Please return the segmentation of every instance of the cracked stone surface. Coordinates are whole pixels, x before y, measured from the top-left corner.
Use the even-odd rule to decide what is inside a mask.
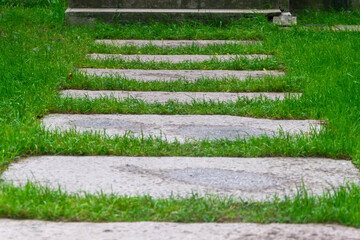
[[[91,131],[104,131],[109,135],[122,135],[129,133],[135,136],[142,136],[146,137],[151,136],[161,138],[170,142],[177,140],[182,143],[188,140],[198,140],[205,139],[209,140],[220,139],[228,139],[233,140],[237,138],[242,138],[252,136],[266,135],[271,136],[277,135],[281,129],[285,133],[293,134],[304,133],[320,130],[320,124],[314,120],[282,120],[262,119],[223,115],[149,115],[151,114],[142,115],[104,114],[87,115],[83,114],[53,114],[45,116],[42,121],[43,125],[50,130],[58,129],[64,131],[75,129],[80,132]]]
[[[161,103],[165,103],[170,100],[175,100],[179,102],[190,103],[194,101],[207,101],[205,102],[213,101],[228,102],[226,101],[236,102],[240,98],[250,98],[248,99],[258,98],[276,100],[282,100],[286,97],[300,97],[302,93],[284,93],[262,92],[240,93],[218,92],[170,92],[148,91],[100,91],[78,90],[65,90],[60,92],[63,97],[68,97],[79,98],[86,97],[90,99],[103,98],[110,98],[112,97],[123,100],[130,99],[137,99],[145,101],[151,103],[157,102]]]
[[[132,79],[140,81],[175,81],[180,79],[182,80],[195,81],[202,78],[220,79],[227,78],[234,78],[240,80],[244,80],[249,77],[256,78],[263,77],[267,75],[274,76],[279,76],[284,75],[284,72],[278,71],[251,71],[243,70],[245,71],[227,70],[153,70],[131,69],[113,69],[91,68],[79,68],[80,72],[90,75],[101,76],[113,76],[120,77],[128,79]]]
[[[211,45],[237,44],[245,45],[250,44],[258,44],[262,42],[258,41],[243,41],[221,40],[114,40],[106,39],[104,40],[96,40],[95,43],[100,44],[105,44],[112,45],[120,47],[128,45],[131,46],[144,46],[149,45],[161,47],[165,47],[174,48],[184,46],[192,46],[192,45],[200,47],[205,47]]]
[[[233,61],[237,60],[246,59],[252,60],[253,59],[264,59],[273,56],[269,55],[256,54],[252,55],[143,55],[137,54],[133,55],[115,54],[101,54],[96,53],[92,54],[88,54],[87,57],[97,60],[107,60],[111,59],[116,60],[130,61],[151,62],[170,62],[172,63],[191,62],[218,61]]]
[[[91,193],[102,192],[133,196],[147,194],[157,198],[163,197],[167,198],[172,195],[186,197],[193,193],[197,193],[202,196],[208,194],[216,194],[222,196],[232,196],[238,198],[257,200],[271,199],[276,194],[281,197],[286,194],[291,196],[304,183],[307,189],[315,194],[321,194],[324,189],[331,189],[331,186],[338,186],[347,182],[359,182],[359,171],[353,165],[351,161],[326,159],[322,158],[255,158],[177,157],[135,157],[101,156],[40,156],[38,157],[30,157],[12,164],[4,173],[2,177],[5,181],[13,181],[15,185],[24,185],[28,180],[57,189],[59,185],[68,192],[76,192],[83,191]]]
[[[204,240],[216,240],[220,239],[235,240],[241,239],[248,240],[286,240],[290,239],[305,240],[355,240],[360,238],[360,229],[345,227],[337,225],[303,224],[265,224],[243,223],[198,223],[192,224],[157,222],[136,222],[102,223],[57,222],[53,222],[30,220],[16,220],[0,219],[0,239],[29,240],[37,239],[58,240],[93,240],[117,239],[138,240],[144,239],[151,240],[166,240],[170,239],[177,240],[189,239]]]

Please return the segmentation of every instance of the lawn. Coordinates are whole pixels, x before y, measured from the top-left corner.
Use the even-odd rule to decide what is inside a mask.
[[[360,32],[339,32],[324,30],[311,30],[300,27],[309,24],[360,24],[360,12],[299,13],[299,25],[288,30],[269,24],[265,18],[260,17],[224,23],[220,21],[204,23],[197,22],[171,23],[154,22],[146,24],[138,23],[125,23],[113,26],[100,23],[90,27],[73,27],[64,25],[65,3],[60,0],[15,1],[0,0],[0,172],[5,170],[10,163],[27,156],[38,155],[116,155],[139,156],[215,156],[248,157],[284,156],[291,157],[324,157],[349,160],[359,167],[360,158]],[[192,222],[224,222],[243,221],[258,222],[337,223],[360,228],[360,198],[358,185],[351,185],[316,198],[302,189],[295,198],[282,200],[274,199],[264,203],[239,201],[214,197],[203,198],[196,196],[189,199],[170,199],[156,200],[146,196],[128,197],[97,195],[73,195],[32,185],[17,188],[7,184],[0,187],[0,217],[81,221],[133,221],[146,220]],[[187,142],[183,144],[167,142],[150,138],[140,139],[129,136],[109,137],[103,134],[89,134],[49,132],[40,126],[41,117],[51,113],[202,114],[222,114],[281,119],[326,119],[325,129],[319,133],[290,136],[283,134],[277,137],[262,137],[246,139]],[[198,102],[187,104],[171,101],[164,104],[143,102],[137,100],[127,101],[105,98],[99,100],[60,98],[59,91],[63,89],[94,89],[161,91],[206,91],[249,92],[259,91],[282,92],[302,92],[302,98],[279,101],[266,99],[240,100],[234,103]],[[110,77],[100,78],[80,75],[75,68],[84,66],[95,67],[115,67],[157,69],[204,69],[252,69],[263,70],[280,69],[288,74],[278,78],[251,79],[241,82],[231,79],[221,79],[214,81],[203,79],[194,83],[185,81],[144,83]],[[184,64],[124,62],[115,60],[97,62],[85,58],[87,53],[99,53],[152,54],[274,54],[273,58],[265,60],[242,60],[227,64],[210,61],[202,65]],[[93,44],[94,40],[103,38],[130,39],[205,39],[262,40],[262,44],[239,46],[230,45],[223,48],[211,47],[207,48],[183,47],[170,50],[153,47],[127,47],[119,48]],[[68,77],[69,73],[73,73],[73,78]]]

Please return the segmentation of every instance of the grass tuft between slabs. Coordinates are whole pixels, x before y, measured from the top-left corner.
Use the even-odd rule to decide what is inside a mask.
[[[53,107],[49,108],[49,113],[94,114],[112,114],[116,113],[123,114],[150,114],[183,115],[224,115],[243,116],[260,118],[283,119],[312,119],[311,111],[297,98],[287,98],[284,100],[270,100],[264,97],[255,99],[241,98],[234,102],[220,102],[216,100],[207,102],[203,100],[194,100],[190,103],[180,103],[174,100],[170,100],[165,103],[148,103],[144,100],[133,98],[129,98],[122,100],[112,97],[105,97],[94,99],[90,99],[86,97],[78,98],[67,97],[57,99],[54,103]]]
[[[135,221],[159,221],[191,223],[196,222],[247,222],[270,223],[337,223],[347,226],[360,227],[360,201],[360,186],[355,184],[348,184],[332,191],[326,190],[319,196],[315,196],[304,187],[298,189],[297,193],[290,197],[286,196],[281,199],[275,196],[264,202],[251,202],[229,198],[222,198],[211,195],[202,197],[195,194],[187,198],[181,198],[174,196],[167,199],[155,199],[149,196],[130,197],[126,196],[119,196],[111,194],[107,195],[100,193],[91,195],[86,193],[74,194],[68,194],[60,189],[54,190],[27,182],[21,189],[10,184],[1,184],[0,189],[0,213],[1,217],[62,221],[88,221],[92,222]]]
[[[140,91],[164,91],[173,92],[177,91],[188,92],[301,92],[303,89],[307,79],[303,77],[288,76],[288,75],[277,77],[267,75],[263,78],[255,78],[247,77],[244,81],[240,81],[234,78],[214,79],[202,78],[193,82],[188,80],[181,79],[169,82],[161,81],[138,81],[117,76],[99,76],[87,74],[84,75],[78,72],[75,72],[71,80],[65,78],[62,84],[62,89],[76,89],[81,90],[85,89],[90,90],[117,90]]]

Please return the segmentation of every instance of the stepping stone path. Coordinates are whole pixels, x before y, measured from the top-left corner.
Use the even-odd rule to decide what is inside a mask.
[[[137,157],[89,156],[85,157],[43,156],[29,158],[13,163],[3,175],[3,179],[22,186],[28,180],[57,189],[58,185],[70,192],[84,191],[91,193],[100,192],[134,196],[138,194],[148,194],[157,198],[168,197],[172,194],[185,197],[194,192],[204,195],[208,193],[262,201],[272,197],[276,194],[281,197],[285,194],[292,195],[304,181],[306,188],[316,194],[321,194],[324,189],[331,189],[330,185],[336,187],[348,181],[359,182],[359,172],[350,161],[334,160],[319,158],[242,158],[190,157]],[[263,135],[274,136],[279,135],[279,130],[289,134],[306,134],[320,129],[320,122],[312,120],[283,120],[261,119],[224,115],[131,115],[111,114],[105,115],[53,114],[45,117],[41,123],[49,130],[58,129],[64,131],[75,129],[81,131],[104,131],[110,135],[122,135],[130,131],[135,136],[153,136],[155,143],[157,137],[170,141],[196,141],[204,139],[231,139]],[[176,239],[185,239],[190,236],[196,239],[234,239],[286,239],[290,238],[311,239],[326,235],[326,239],[349,238],[360,235],[358,230],[338,226],[324,225],[296,225],[274,224],[269,225],[247,224],[190,224],[160,223],[115,223],[111,224],[69,223],[45,223],[34,221],[27,221],[19,226],[16,221],[2,220],[0,226],[4,226],[25,239],[32,239],[46,230],[53,236],[59,231],[67,233],[75,228],[80,239],[96,237],[105,239],[125,231],[128,239],[168,239],[172,236]],[[203,78],[215,79],[232,78],[242,81],[248,77],[259,78],[269,75],[274,76],[285,75],[279,71],[186,70],[99,69],[81,68],[80,73],[102,77],[110,76],[138,81],[174,81],[179,79],[193,82]],[[283,100],[286,93],[232,93],[214,92],[210,93],[101,91],[71,90],[61,91],[62,97],[87,97],[91,99],[102,97],[113,97],[121,99],[137,98],[150,103],[174,100],[181,102],[203,101],[235,101],[240,97],[257,98],[261,96],[267,101],[276,99]],[[132,45],[139,46],[151,45],[170,48],[186,46],[204,47],[216,44],[250,44],[258,42],[244,41],[194,41],[186,40],[174,41],[126,40],[97,40],[98,44],[110,44],[118,46]],[[235,56],[197,56],[103,55],[93,55],[93,59],[115,57],[129,61],[136,59],[143,61],[165,61],[174,62],[207,60],[214,57],[226,62]],[[7,235],[7,231],[0,231],[0,238]],[[291,95],[299,98],[300,93]]]
[[[90,99],[103,98],[109,98],[113,97],[122,100],[133,99],[137,99],[145,101],[151,103],[157,102],[161,103],[165,103],[170,100],[186,103],[190,103],[194,101],[200,102],[204,101],[209,102],[209,101],[220,102],[229,102],[227,101],[235,102],[239,99],[246,98],[251,99],[255,98],[262,99],[283,100],[285,96],[290,97],[298,97],[302,94],[294,93],[270,93],[266,92],[260,93],[239,93],[217,92],[164,92],[154,91],[150,92],[136,91],[98,91],[76,90],[62,90],[61,93],[63,97],[68,97],[79,98],[86,97]]]

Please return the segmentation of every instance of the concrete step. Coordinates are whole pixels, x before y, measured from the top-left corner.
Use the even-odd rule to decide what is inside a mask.
[[[243,70],[245,71],[227,70],[153,70],[131,69],[108,69],[86,68],[79,68],[80,72],[90,75],[100,76],[104,77],[107,76],[111,76],[122,77],[128,79],[133,79],[139,81],[175,81],[180,79],[190,81],[195,81],[199,79],[205,78],[218,79],[231,78],[235,78],[242,81],[249,77],[256,78],[267,76],[281,76],[286,73],[279,71],[251,71]]]
[[[99,54],[96,53],[92,54],[88,54],[87,57],[96,60],[117,60],[130,61],[153,62],[168,62],[175,63],[188,62],[192,62],[217,61],[234,61],[243,59],[254,60],[256,59],[259,60],[268,58],[273,56],[271,55],[254,54],[252,55],[147,55],[137,54],[133,55],[115,54]]]
[[[359,32],[360,30],[360,25],[337,25],[331,28],[331,29],[335,31],[355,31]]]
[[[338,25],[332,26],[326,25],[308,24],[310,25],[306,25],[299,28],[304,29],[306,29],[316,31],[323,31],[321,30],[331,31],[350,32],[359,32],[360,30],[360,25]],[[284,29],[289,30],[293,28],[291,27],[281,27],[278,29]]]
[[[210,240],[221,239],[234,240],[238,239],[247,240],[267,240],[271,239],[282,240],[294,239],[301,240],[317,240],[321,239],[325,240],[340,239],[360,239],[360,230],[355,228],[341,226],[337,224],[274,224],[236,223],[193,223],[189,224],[179,223],[155,222],[127,222],[105,223],[75,222],[56,222],[50,221],[26,220],[0,219],[0,239],[5,239],[28,240],[39,239],[56,240],[65,239],[80,240],[84,239],[91,240],[121,239],[134,240],[181,240],[185,239],[198,240]]]
[[[302,94],[298,93],[280,93],[262,92],[240,93],[218,92],[170,92],[148,91],[143,92],[141,91],[99,91],[77,90],[65,90],[61,92],[62,97],[70,97],[77,98],[88,97],[89,99],[104,98],[110,98],[112,97],[123,100],[130,99],[139,99],[151,103],[157,102],[161,103],[165,103],[171,100],[180,102],[185,103],[190,103],[194,101],[202,102],[203,101],[210,102],[208,101],[221,102],[235,102],[239,99],[243,98],[247,98],[251,99],[256,98],[276,100],[283,100],[285,96],[290,97],[298,97]]]
[[[114,8],[155,9],[223,9],[256,9],[269,8],[278,9],[286,3],[286,0],[259,0],[255,1],[243,0],[224,0],[220,1],[214,0],[149,0],[144,1],[142,0],[69,0],[68,3],[69,8]]]
[[[235,40],[119,40],[103,39],[101,40],[96,40],[95,43],[98,44],[104,44],[111,45],[119,47],[126,46],[139,46],[137,47],[151,46],[166,47],[173,48],[185,46],[191,46],[204,47],[217,45],[236,44],[242,45],[255,44],[260,44],[263,42],[259,41],[245,40],[241,41]]]
[[[182,143],[188,140],[199,140],[206,139],[210,140],[219,139],[228,139],[232,140],[245,137],[265,135],[271,136],[278,135],[280,128],[284,133],[295,134],[304,133],[321,129],[318,121],[312,120],[283,120],[261,119],[224,115],[140,115],[100,114],[93,115],[77,114],[52,114],[45,117],[42,122],[45,127],[50,130],[58,129],[64,131],[75,129],[81,132],[90,131],[105,131],[109,136],[118,135],[123,135],[130,132],[136,137],[143,136],[147,137],[152,136],[161,138],[170,142],[177,140]]]
[[[281,15],[281,11],[278,9],[153,9],[145,8],[141,9],[129,8],[68,8],[65,13],[65,21],[69,24],[90,24],[95,21],[98,20],[109,23],[115,23],[121,21],[142,21],[146,22],[150,20],[177,21],[182,21],[185,19],[198,20],[205,21],[211,19],[218,19],[224,21],[238,19],[245,16],[258,15],[264,15],[269,17]]]
[[[197,193],[201,196],[208,194],[214,194],[224,197],[234,196],[232,197],[261,201],[271,198],[276,194],[280,197],[295,194],[298,187],[304,185],[315,194],[320,194],[326,189],[331,189],[347,182],[359,182],[359,170],[348,160],[334,160],[322,158],[250,158],[184,157],[142,157],[98,156],[37,156],[13,163],[5,172],[2,177],[6,182],[11,181],[17,186],[26,184],[28,180],[57,189],[59,185],[65,190],[71,193],[83,191],[90,193],[102,192],[108,194],[112,193],[129,196],[144,195],[149,195],[155,198],[167,198],[174,194],[175,196],[188,197],[193,193]]]

